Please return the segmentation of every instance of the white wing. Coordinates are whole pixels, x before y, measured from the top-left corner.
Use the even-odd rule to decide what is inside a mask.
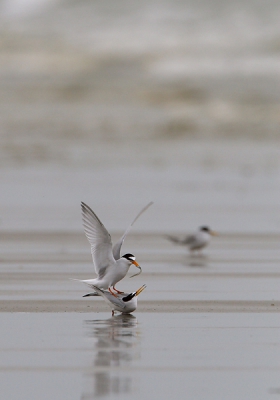
[[[154,203],[152,202],[150,202],[140,211],[130,225],[126,230],[122,237],[119,240],[114,246],[113,249],[113,255],[115,260],[121,259],[120,258],[120,253],[122,245],[125,239],[125,238],[131,229],[136,220]]]
[[[111,305],[112,304],[119,307],[123,309],[125,309],[125,304],[119,298],[114,296],[110,293],[107,291],[105,291],[93,286],[93,287],[99,295],[103,297],[106,302]],[[122,297],[123,297],[128,294],[123,294]]]
[[[110,235],[104,226],[96,215],[89,206],[82,202],[81,205],[84,230],[86,236],[91,246],[91,252],[96,273],[100,279],[105,275],[107,267],[115,263],[112,252],[112,243]]]

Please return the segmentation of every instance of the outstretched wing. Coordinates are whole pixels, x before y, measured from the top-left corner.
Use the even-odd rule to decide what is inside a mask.
[[[122,245],[125,239],[125,238],[131,229],[136,220],[154,203],[152,202],[150,202],[140,211],[130,225],[126,230],[122,237],[119,240],[114,246],[113,249],[113,255],[115,260],[121,259],[120,258],[120,253]]]
[[[82,215],[84,230],[86,236],[91,246],[91,252],[96,273],[100,279],[105,275],[107,267],[115,263],[112,252],[112,243],[110,235],[104,226],[96,215],[89,206],[82,202],[81,203]]]
[[[170,235],[166,235],[166,238],[174,243],[181,245],[190,245],[194,243],[196,239],[194,235],[191,235],[184,238],[186,239],[181,239],[177,237]]]

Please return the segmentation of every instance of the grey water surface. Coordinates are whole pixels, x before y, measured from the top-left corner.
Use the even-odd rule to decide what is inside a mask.
[[[144,272],[131,280],[128,276],[116,287],[129,291],[135,290],[145,282],[148,288],[139,296],[137,309],[132,315],[111,317],[111,310],[101,298],[85,299],[81,296],[89,291],[82,283],[68,279],[72,278],[85,279],[94,275],[88,242],[82,233],[38,233],[14,232],[1,236],[1,268],[0,299],[1,337],[0,390],[1,398],[13,400],[20,398],[36,399],[65,398],[69,399],[156,398],[168,399],[175,395],[190,399],[245,398],[264,399],[279,394],[279,328],[280,299],[279,294],[279,235],[222,235],[214,240],[202,255],[190,256],[185,249],[175,247],[160,234],[138,233],[131,234],[125,244],[126,249],[135,252]]]
[[[1,314],[1,363],[0,367],[1,385],[0,389],[1,397],[13,400],[21,398],[46,400],[52,398],[60,399],[133,398],[159,398],[167,399],[175,395],[188,399],[247,398],[261,399],[272,398],[279,393],[279,319],[277,314],[232,314],[214,313],[210,314],[162,313],[158,314],[142,313],[111,318],[107,312],[90,315],[78,313],[22,313],[8,314]]]

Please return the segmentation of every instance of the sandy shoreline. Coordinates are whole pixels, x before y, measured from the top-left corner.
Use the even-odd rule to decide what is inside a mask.
[[[244,235],[237,236],[227,235],[213,242],[202,257],[191,257],[186,254],[185,249],[175,248],[170,243],[165,243],[158,234],[141,233],[129,236],[126,246],[136,252],[143,268],[143,273],[140,278],[133,280],[126,278],[120,285],[120,289],[126,291],[136,290],[143,283],[147,283],[147,289],[139,300],[138,307],[134,314],[144,313],[278,313],[280,309],[279,288],[279,235],[258,236]],[[0,312],[5,313],[23,312],[28,313],[95,313],[104,312],[110,314],[110,307],[101,299],[82,299],[88,288],[70,278],[86,279],[94,275],[88,244],[83,235],[70,234],[65,237],[55,233],[32,235],[28,233],[4,236],[2,242],[0,283],[1,281]]]
[[[141,301],[137,309],[134,313],[145,312],[151,313],[155,312],[158,313],[163,312],[184,313],[238,313],[243,312],[256,313],[265,312],[274,313],[280,312],[280,301],[176,301]],[[6,301],[0,301],[0,312],[79,312],[83,313],[102,312],[110,311],[109,307],[104,303],[100,301],[93,302],[86,300],[82,301],[70,300],[19,300],[8,300]]]

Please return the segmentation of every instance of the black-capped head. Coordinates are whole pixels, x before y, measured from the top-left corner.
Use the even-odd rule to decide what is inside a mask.
[[[130,253],[128,253],[124,255],[123,254],[122,258],[126,258],[128,260],[132,262],[136,260],[136,257]]]
[[[122,256],[122,258],[124,258],[130,262],[130,263],[134,265],[138,268],[139,268],[140,272],[131,276],[131,278],[140,274],[142,270],[140,266],[137,262],[135,256],[130,253],[128,253]]]
[[[199,230],[203,232],[205,232],[212,236],[218,236],[218,233],[214,231],[212,231],[209,227],[205,226],[201,226]]]
[[[200,227],[199,231],[200,229],[200,231],[210,233],[210,231],[211,231],[209,227],[205,226],[201,226],[203,227]]]
[[[131,298],[134,298],[136,294],[136,292],[132,292],[134,293],[131,293],[126,296],[122,298],[122,301],[127,302],[131,300],[133,299]]]
[[[136,292],[133,292],[122,298],[122,301],[127,302],[131,300],[136,296],[137,296],[146,288],[146,284],[142,285]]]

